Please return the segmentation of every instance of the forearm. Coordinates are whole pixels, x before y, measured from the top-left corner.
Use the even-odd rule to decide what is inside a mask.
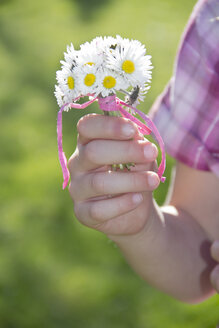
[[[205,173],[189,168],[178,163],[171,204],[186,211],[173,212],[174,207],[163,209],[158,208],[152,200],[152,191],[158,187],[159,178],[152,168],[158,153],[156,147],[140,135],[136,126],[128,121],[118,117],[108,117],[101,115],[90,115],[79,121],[78,128],[79,133],[77,149],[70,159],[68,165],[71,176],[71,182],[69,190],[74,203],[74,208],[76,216],[81,223],[89,227],[103,232],[116,242],[134,269],[151,284],[173,296],[184,301],[196,301],[209,295],[212,291],[209,279],[209,274],[214,264],[210,256],[209,249],[210,245],[209,236],[213,239],[218,239],[218,185],[213,174]],[[110,171],[110,163],[132,163],[136,166],[129,171]]]
[[[165,207],[161,209],[154,203],[151,203],[150,216],[145,227],[140,233],[130,236],[108,236],[115,241],[134,270],[148,282],[152,285],[176,298],[186,302],[196,302],[208,296],[213,292],[209,277],[214,264],[210,254],[210,242],[206,234],[196,221],[186,213],[173,207]]]

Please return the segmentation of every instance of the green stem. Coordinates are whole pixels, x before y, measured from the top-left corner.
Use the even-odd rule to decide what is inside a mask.
[[[121,116],[118,111],[103,111],[105,116],[119,116],[120,117]]]

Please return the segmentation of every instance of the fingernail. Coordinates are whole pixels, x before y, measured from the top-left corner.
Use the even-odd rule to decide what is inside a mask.
[[[129,124],[126,124],[122,126],[122,132],[125,137],[129,137],[134,135],[135,131],[135,130],[133,126]]]
[[[217,265],[213,270],[211,273],[210,277],[211,281],[212,284],[217,292],[219,292],[219,265]]]
[[[211,254],[214,259],[218,261],[219,261],[219,240],[215,240],[217,241],[214,241],[211,247]]]
[[[158,153],[157,147],[153,144],[147,144],[144,148],[144,155],[146,159],[153,160],[157,157]]]
[[[134,204],[138,204],[142,202],[143,198],[142,194],[141,193],[137,193],[133,195],[132,199]]]
[[[213,248],[217,249],[218,251],[219,249],[219,240],[217,240],[213,242]]]
[[[159,178],[157,174],[155,173],[151,173],[148,177],[148,185],[152,188],[154,189],[155,188],[159,185]]]

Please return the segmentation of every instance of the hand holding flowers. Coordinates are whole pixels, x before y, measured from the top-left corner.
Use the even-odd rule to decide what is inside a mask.
[[[144,97],[149,88],[148,84],[151,78],[151,56],[146,55],[146,49],[139,41],[135,40],[122,39],[119,35],[116,38],[108,37],[103,38],[99,37],[92,40],[92,42],[81,45],[80,50],[76,51],[73,46],[67,47],[67,53],[65,53],[65,61],[61,61],[62,65],[62,69],[57,72],[57,84],[55,93],[58,103],[61,108],[58,114],[57,127],[59,157],[63,172],[64,179],[63,188],[67,186],[69,178],[69,172],[67,166],[67,162],[62,147],[62,112],[66,111],[70,108],[85,108],[93,102],[97,100],[101,109],[106,113],[114,112],[118,112],[124,117],[129,119],[137,124],[139,130],[143,135],[153,133],[160,146],[162,154],[162,158],[161,163],[158,169],[158,176],[163,183],[166,179],[162,176],[165,169],[165,154],[163,141],[158,131],[152,121],[143,113],[135,107]],[[85,96],[89,96],[91,100],[81,105],[75,102]],[[123,92],[126,96],[126,102],[116,97],[116,92]],[[147,125],[144,124],[132,115],[137,113],[145,121]],[[120,166],[129,168],[128,163]]]
[[[90,114],[80,119],[78,123],[78,144],[76,149],[69,161],[68,165],[71,177],[69,189],[70,194],[74,202],[74,211],[78,219],[82,224],[112,236],[135,234],[142,230],[148,219],[152,200],[152,192],[159,184],[160,180],[158,175],[154,171],[154,162],[158,153],[156,146],[143,138],[135,124],[129,120],[119,117]],[[111,170],[111,163],[119,163],[132,162],[134,161],[136,165],[129,170],[119,170],[115,171]]]

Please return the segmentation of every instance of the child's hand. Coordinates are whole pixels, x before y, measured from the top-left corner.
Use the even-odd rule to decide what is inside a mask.
[[[218,263],[214,269],[211,274],[211,281],[213,286],[218,293],[219,293],[219,240],[217,240],[212,244],[211,249],[211,254],[214,260],[216,260]]]
[[[68,165],[71,177],[71,182],[69,187],[69,191],[74,203],[74,207],[75,213],[79,221],[85,225],[103,232],[109,235],[121,235],[134,234],[140,232],[146,224],[152,202],[152,191],[159,186],[159,178],[157,174],[152,171],[158,152],[156,146],[143,138],[139,133],[137,127],[132,122],[120,117],[112,117],[92,114],[84,117],[78,122],[78,132],[79,132],[77,149],[71,157]],[[129,163],[132,162],[137,164],[129,171],[125,170],[110,171],[111,164]]]

